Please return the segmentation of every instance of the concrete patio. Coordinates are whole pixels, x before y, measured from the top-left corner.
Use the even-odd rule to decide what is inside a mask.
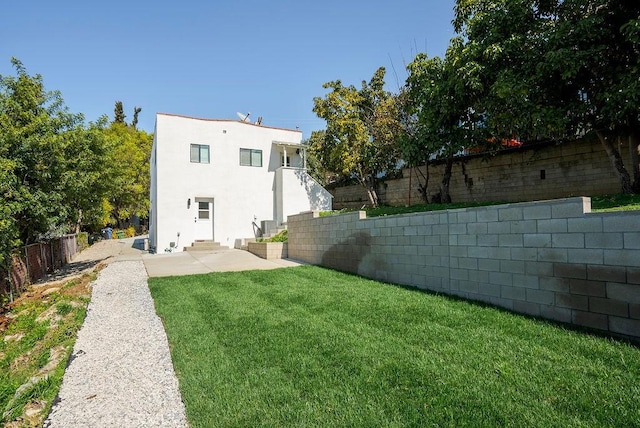
[[[258,257],[247,251],[235,249],[224,249],[211,252],[206,251],[169,253],[163,254],[145,254],[141,256],[149,277],[175,276],[227,271],[260,270],[276,269],[277,268],[297,266],[303,263],[287,259],[266,260]]]

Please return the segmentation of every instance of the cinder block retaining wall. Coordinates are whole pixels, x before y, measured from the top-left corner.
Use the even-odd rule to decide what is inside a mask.
[[[367,219],[364,211],[320,218],[315,211],[288,217],[289,242],[288,249],[290,258],[358,274],[370,278],[402,284],[486,302],[514,311],[587,327],[640,341],[640,212],[592,213],[590,198],[571,198],[558,200],[411,214]]]
[[[289,253],[287,251],[288,245],[286,242],[248,242],[248,251],[262,258],[267,260],[287,258]]]
[[[597,195],[619,193],[621,188],[620,182],[601,144],[595,139],[584,139],[569,143],[554,145],[546,144],[507,150],[489,159],[479,156],[461,157],[454,163],[450,185],[450,196],[454,202],[485,201],[529,201],[558,198],[580,195]],[[423,203],[417,187],[419,182],[415,171],[411,179],[411,170],[404,169],[401,178],[385,181],[378,188],[380,200],[389,205],[405,205]],[[363,186],[355,185],[329,190],[334,195],[333,209],[358,208],[369,201]],[[429,167],[430,178],[428,188],[429,199],[439,192],[444,168],[443,164],[434,164]],[[630,164],[629,150],[620,150],[626,166]]]

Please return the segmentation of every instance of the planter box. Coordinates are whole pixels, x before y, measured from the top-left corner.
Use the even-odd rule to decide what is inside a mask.
[[[288,244],[285,242],[248,242],[248,251],[264,259],[279,259],[288,257]]]

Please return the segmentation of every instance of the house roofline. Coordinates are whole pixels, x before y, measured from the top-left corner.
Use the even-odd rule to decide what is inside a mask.
[[[157,112],[156,115],[158,116],[160,115],[197,120],[212,122],[240,123],[245,125],[256,126],[254,127],[264,128],[294,132],[302,133],[301,130],[278,127],[268,126],[255,124],[250,122],[246,122],[238,120],[228,119],[218,119],[200,118],[196,117],[177,114]]]

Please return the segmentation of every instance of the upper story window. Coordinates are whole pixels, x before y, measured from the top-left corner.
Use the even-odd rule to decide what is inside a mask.
[[[190,161],[193,163],[210,163],[209,149],[209,145],[191,144],[190,147]]]
[[[240,148],[240,166],[249,166],[262,167],[262,150],[252,149],[246,149]]]

